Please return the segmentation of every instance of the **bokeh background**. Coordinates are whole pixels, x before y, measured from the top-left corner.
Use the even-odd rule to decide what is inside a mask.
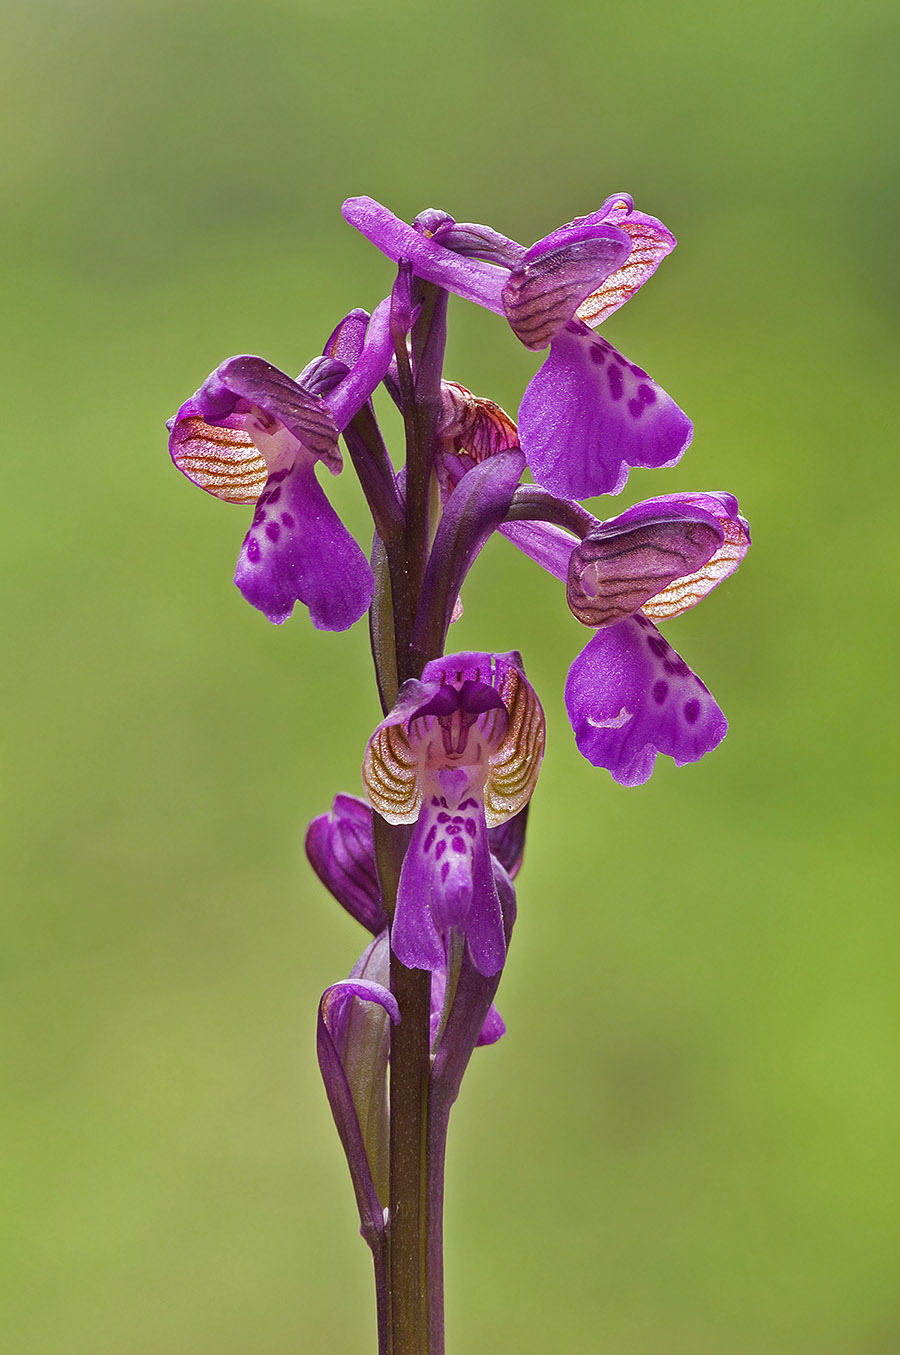
[[[226,354],[251,351],[299,371],[346,309],[382,298],[392,270],[338,215],[344,196],[370,192],[407,217],[431,204],[529,241],[623,189],[675,229],[681,247],[606,332],[695,418],[695,444],[677,469],[636,475],[609,514],[646,495],[684,488],[732,488],[755,526],[755,547],[742,573],[668,633],[732,718],[727,742],[701,764],[678,771],[665,759],[646,788],[624,791],[576,755],[560,695],[568,664],[585,638],[552,583],[500,541],[488,549],[468,587],[457,647],[520,648],[549,715],[548,756],[533,811],[514,952],[499,995],[510,1035],[476,1056],[452,1123],[447,1202],[448,1342],[454,1355],[576,1351],[640,1355],[890,1355],[900,1351],[900,1092],[895,860],[897,463],[896,8],[886,0],[616,5],[332,0],[39,0],[4,11],[6,380],[5,689],[8,920],[4,927],[3,1349],[11,1355],[333,1355],[374,1350],[369,1264],[313,1055],[314,1008],[321,989],[348,971],[365,939],[314,880],[302,854],[303,825],[341,789],[358,791],[361,748],[377,718],[363,626],[341,637],[316,633],[302,614],[278,630],[245,605],[230,580],[247,513],[195,492],[168,463],[163,421]],[[449,373],[513,411],[534,361],[493,317],[453,303]],[[328,487],[359,534],[366,517],[349,473]]]

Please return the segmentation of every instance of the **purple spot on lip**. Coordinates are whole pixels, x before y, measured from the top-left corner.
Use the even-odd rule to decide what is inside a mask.
[[[252,526],[260,526],[266,519],[267,515],[264,509],[258,506],[257,507],[252,522]]]
[[[574,334],[581,334],[583,331],[583,327],[581,323],[575,320],[570,320],[565,327],[568,332]]]
[[[254,563],[259,562],[261,551],[258,541],[254,538],[250,538],[247,543],[246,551],[248,559]]]
[[[425,841],[423,845],[423,850],[426,852],[430,851],[431,847],[433,844],[437,831],[437,825],[432,824]]]
[[[652,692],[653,698],[657,704],[661,704],[665,701],[669,691],[669,684],[663,680],[655,682]]]
[[[628,360],[621,354],[616,351],[612,351],[616,362],[623,366],[629,366]]]
[[[700,714],[700,702],[693,698],[684,705],[684,717],[689,724],[695,724]]]
[[[441,868],[441,876],[442,882],[446,882],[449,872],[450,867],[449,862],[445,862]]]
[[[614,402],[622,399],[624,386],[622,374],[618,366],[612,366],[607,369],[607,376],[611,398]]]
[[[435,851],[435,856],[436,860],[439,860],[446,850],[447,846],[446,840],[442,838],[437,844]]]
[[[459,837],[454,837],[451,844],[455,853],[465,853],[466,847],[463,838]]]
[[[643,628],[649,627],[651,623],[648,618],[641,613],[636,613],[632,618],[637,624]]]
[[[280,515],[281,521],[285,527],[291,529],[295,524],[295,520],[291,514],[287,512],[282,512]]]
[[[438,813],[437,819],[438,823],[447,823],[450,819],[450,815],[446,812]]]
[[[636,364],[631,364],[631,370],[634,375],[640,378],[647,378],[648,374]]]
[[[476,834],[476,825],[474,819],[466,819],[465,824],[465,830],[470,836],[474,837]]]
[[[652,635],[647,638],[647,643],[652,652],[661,657],[668,651],[669,647],[666,641],[660,635]]]
[[[690,669],[683,659],[676,657],[673,659],[665,659],[663,666],[665,671],[670,675],[675,674],[684,677],[690,673]]]
[[[289,469],[284,469],[269,475],[269,484],[278,484],[286,478],[289,473]]]
[[[644,409],[656,403],[657,398],[656,393],[651,386],[643,383],[638,387],[636,396],[628,402],[628,408],[633,418],[638,419],[642,416]]]
[[[277,522],[268,522],[265,527],[266,536],[273,542],[277,542],[281,530]]]
[[[598,342],[590,346],[589,353],[592,362],[602,366],[605,361],[606,354],[603,348]]]
[[[269,493],[267,497],[267,501],[274,504],[280,499],[282,491],[279,485]]]

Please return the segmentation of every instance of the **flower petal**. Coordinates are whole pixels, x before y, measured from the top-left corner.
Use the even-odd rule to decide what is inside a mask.
[[[737,570],[751,543],[749,524],[738,512],[738,503],[733,495],[723,492],[708,493],[692,493],[669,496],[647,502],[660,503],[670,500],[697,506],[718,519],[723,532],[724,542],[710,560],[695,572],[677,579],[646,602],[641,610],[654,622],[673,618],[688,610]]]
[[[341,459],[338,447],[338,432],[331,409],[321,397],[311,394],[286,374],[261,358],[242,354],[221,364],[214,375],[220,384],[241,400],[256,406],[272,419],[278,421],[304,448],[333,467],[340,467]]]
[[[267,474],[265,462],[252,440],[242,427],[244,421],[240,415],[231,416],[221,424],[209,424],[200,415],[189,412],[194,402],[188,401],[173,421],[169,442],[170,453],[175,464],[189,480],[216,497],[232,503],[255,503],[265,485]]]
[[[630,237],[633,249],[624,264],[608,277],[603,284],[586,299],[577,311],[577,318],[594,327],[600,323],[621,306],[647,281],[662,261],[675,247],[676,241],[671,232],[657,219],[634,210],[632,200],[628,194],[619,194],[607,199],[599,211],[587,220],[597,219],[615,225]]]
[[[708,690],[647,619],[639,615],[599,631],[572,664],[565,687],[566,705],[580,752],[594,765],[608,768],[617,782],[627,786],[642,784],[650,777],[658,751],[673,757],[677,766],[697,760],[720,743],[727,730],[727,721]]]
[[[571,611],[582,624],[595,627],[611,625],[638,611],[643,604],[675,581],[690,575],[709,562],[723,544],[723,532],[719,520],[699,507],[673,503],[650,505],[642,503],[591,531],[572,551],[567,581],[567,600]]]
[[[613,224],[585,222],[560,228],[528,249],[504,286],[502,296],[505,313],[514,332],[527,349],[544,349],[554,336],[574,315],[578,307],[606,278],[623,264],[631,251],[631,239]]]
[[[376,935],[388,927],[389,918],[383,906],[375,861],[371,807],[357,797],[339,793],[335,798],[332,810],[312,820],[307,831],[305,844],[309,861],[322,883],[354,918]]]
[[[554,494],[575,499],[622,491],[631,466],[658,467],[675,465],[690,443],[692,423],[665,392],[640,369],[582,324],[572,320],[552,341],[547,359],[528,385],[518,414],[520,444],[536,481]]]
[[[499,314],[503,314],[501,291],[507,275],[505,270],[476,259],[467,259],[437,243],[398,218],[382,205],[367,197],[349,198],[342,206],[343,217],[388,257],[397,262],[408,259],[416,275]]]
[[[368,312],[360,308],[354,308],[342,319],[329,337],[323,349],[323,356],[337,359],[352,367],[358,360],[361,354],[367,328],[371,318]]]
[[[343,525],[316,478],[313,455],[300,448],[292,470],[278,470],[270,476],[240,553],[234,581],[247,600],[277,625],[288,619],[297,600],[307,604],[315,627],[338,631],[348,629],[369,607],[374,586],[372,572],[366,557]]]
[[[543,712],[536,694],[523,674],[520,657],[514,652],[506,656],[497,656],[496,663],[500,694],[508,715],[507,733],[501,746],[489,756],[490,771],[485,789],[485,814],[488,827],[493,829],[521,811],[530,800],[536,785],[545,747],[545,725]]]
[[[483,811],[474,800],[465,800],[456,812],[448,810],[446,801],[433,794],[424,802],[402,866],[391,934],[391,948],[405,966],[437,971],[446,965],[444,937],[453,927],[465,934],[475,967],[486,977],[497,973],[503,966],[506,950],[502,914],[493,872]]]

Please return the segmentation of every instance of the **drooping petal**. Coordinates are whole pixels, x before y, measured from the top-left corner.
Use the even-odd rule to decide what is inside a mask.
[[[435,971],[446,964],[444,937],[453,927],[465,933],[475,966],[483,975],[492,975],[502,968],[505,956],[503,920],[492,867],[483,810],[475,799],[464,799],[457,808],[449,807],[447,798],[431,795],[424,802],[402,866],[390,946],[405,966]]]
[[[518,420],[520,444],[536,481],[554,494],[575,499],[622,491],[631,466],[658,467],[674,465],[689,445],[692,434],[692,423],[667,394],[640,369],[578,321],[571,321],[552,341],[547,359],[528,385],[520,407]]]
[[[603,221],[615,225],[630,237],[633,249],[625,262],[605,280],[603,284],[584,301],[577,311],[577,318],[593,327],[599,324],[628,300],[652,275],[663,259],[675,248],[676,240],[670,231],[657,219],[634,210],[632,198],[626,194],[617,194],[607,199],[599,211],[586,219]]]
[[[473,258],[467,258],[444,247],[393,215],[389,210],[369,197],[349,198],[342,206],[343,217],[388,257],[397,262],[408,259],[416,275],[499,314],[503,314],[501,291],[507,275],[506,270]]]
[[[288,619],[297,600],[306,604],[316,628],[339,631],[349,628],[370,606],[374,583],[367,558],[343,525],[316,478],[313,457],[300,448],[292,469],[276,471],[270,476],[240,553],[234,581],[247,600],[277,625]]]
[[[322,883],[354,918],[376,935],[387,928],[389,919],[382,903],[375,861],[371,807],[355,796],[340,794],[335,797],[332,810],[312,820],[306,834],[306,851],[311,864]]]
[[[244,418],[234,414],[218,425],[208,424],[201,415],[194,412],[194,400],[186,402],[172,422],[169,445],[173,462],[189,480],[216,497],[229,502],[243,504],[256,502],[265,485],[267,474],[265,462],[249,435],[243,430]]]
[[[596,627],[612,625],[639,610],[644,603],[677,580],[693,574],[713,558],[724,542],[720,520],[699,506],[677,502],[640,504],[595,528],[572,550],[567,581],[567,601],[575,617],[585,625]]]
[[[593,765],[606,767],[620,784],[632,786],[644,783],[651,775],[658,752],[674,757],[677,767],[697,760],[720,743],[727,730],[727,721],[706,687],[645,617],[638,615],[597,632],[571,666],[565,689],[566,705],[580,751]]]
[[[558,229],[528,249],[510,275],[502,294],[505,313],[514,332],[527,349],[541,350],[573,316],[581,303],[623,264],[631,251],[631,239],[614,224],[586,222]]]
[[[733,495],[723,492],[676,494],[648,502],[659,503],[669,500],[697,506],[717,518],[723,533],[723,543],[709,561],[695,572],[677,579],[644,603],[642,610],[653,622],[672,619],[698,603],[737,569],[748,549],[751,541],[749,524],[738,512],[738,503]]]

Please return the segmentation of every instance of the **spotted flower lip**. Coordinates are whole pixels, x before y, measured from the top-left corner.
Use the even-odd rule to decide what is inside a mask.
[[[593,333],[593,329],[633,296],[675,246],[675,237],[659,220],[636,210],[629,194],[612,194],[597,211],[559,228],[526,249],[487,227],[457,224],[446,214],[429,209],[411,227],[369,197],[350,198],[343,206],[344,218],[393,260],[407,259],[419,276],[506,317],[517,336],[528,348],[551,350],[526,389],[518,414],[520,445],[536,481],[555,494],[576,499],[622,491],[631,467],[674,466],[691,442],[692,424],[671,398],[646,372]]]
[[[368,609],[374,584],[368,561],[330,504],[314,472],[319,460],[335,475],[342,468],[337,436],[380,382],[390,361],[389,303],[382,303],[370,319],[364,312],[350,312],[328,341],[331,352],[311,364],[297,382],[260,357],[234,357],[221,364],[170,421],[170,452],[177,467],[202,489],[231,503],[256,503],[254,518],[239,555],[235,581],[244,596],[276,625],[288,619],[297,600],[306,604],[317,628],[345,630]]]
[[[579,621],[599,628],[570,668],[564,696],[579,750],[594,765],[606,767],[621,785],[639,785],[650,777],[658,753],[670,754],[678,767],[697,760],[718,745],[727,731],[727,721],[706,686],[669,644],[652,622],[668,620],[691,608],[736,570],[750,545],[750,530],[732,495],[723,493],[691,493],[650,499],[597,528],[572,550],[566,596]]]
[[[502,968],[506,951],[502,914],[493,872],[487,830],[505,822],[525,807],[533,792],[544,748],[544,722],[540,704],[525,677],[519,654],[494,655],[475,652],[449,656],[426,665],[421,678],[403,684],[395,707],[374,732],[367,749],[362,775],[370,802],[389,823],[415,823],[401,873],[390,943],[404,965],[435,971],[444,963],[445,938],[453,928],[465,935],[474,964],[482,975],[493,975]]]

